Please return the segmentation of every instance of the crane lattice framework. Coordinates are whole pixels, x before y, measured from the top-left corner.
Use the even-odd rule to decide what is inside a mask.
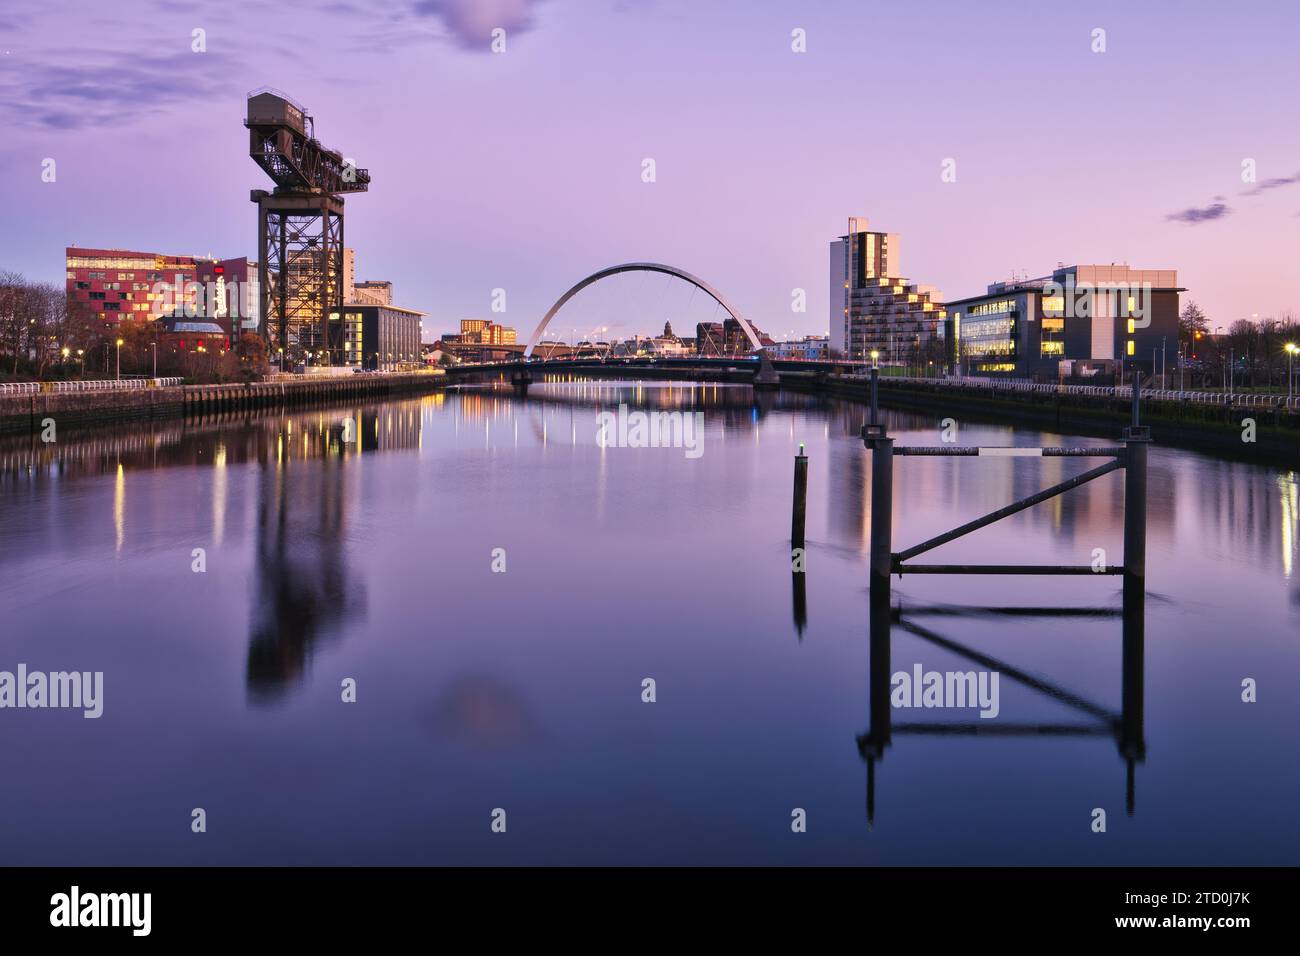
[[[248,94],[246,127],[250,130],[250,156],[276,184],[274,191],[252,190],[249,198],[258,205],[258,266],[261,302],[260,331],[272,346],[295,358],[309,352],[326,352],[331,365],[342,361],[344,343],[343,298],[344,200],[341,194],[367,191],[370,180],[369,171],[353,167],[340,153],[323,147],[314,136],[314,120],[302,106],[276,90],[264,88]]]

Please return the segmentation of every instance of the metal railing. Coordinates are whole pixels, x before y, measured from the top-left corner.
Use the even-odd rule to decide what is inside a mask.
[[[181,385],[183,380],[178,377],[154,379],[127,379],[10,383],[0,384],[0,396],[38,394],[44,391],[59,393],[137,390],[152,387],[168,387]]]
[[[912,384],[925,384],[967,389],[1023,393],[1057,394],[1120,399],[1132,399],[1133,386],[1095,386],[1040,383],[1022,379],[999,379],[968,377],[947,377],[891,376],[881,376],[880,382],[886,385],[892,382]],[[1279,394],[1233,392],[1229,393],[1188,390],[1141,388],[1142,400],[1240,407],[1277,408],[1300,411],[1300,396],[1289,397]]]

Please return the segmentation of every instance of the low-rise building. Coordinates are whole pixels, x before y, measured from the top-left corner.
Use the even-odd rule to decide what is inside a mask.
[[[1002,281],[989,284],[985,294],[949,302],[945,333],[948,357],[959,374],[1031,378],[1045,381],[1081,375],[1113,375],[1135,367],[1148,373],[1164,359],[1177,357],[1179,293],[1176,270],[1143,270],[1113,264],[1062,266],[1041,278]]]
[[[344,339],[344,362],[348,365],[383,371],[422,364],[422,319],[425,313],[389,305],[390,306],[353,304],[346,305],[342,314],[334,313],[330,317],[345,322]]]
[[[477,319],[462,319],[459,324],[460,330],[458,341],[463,344],[504,345],[510,345],[517,344],[517,333],[516,329],[499,325],[489,320]]]
[[[770,358],[784,360],[823,361],[829,359],[829,336],[820,336],[810,335],[798,340],[781,342],[767,348],[767,352]]]

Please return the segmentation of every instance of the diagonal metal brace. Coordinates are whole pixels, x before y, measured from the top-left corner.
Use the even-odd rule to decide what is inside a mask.
[[[905,561],[950,541],[1003,519],[1070,490],[1094,479],[1124,467],[1122,459],[1116,459],[1096,468],[1087,471],[1018,501],[893,555],[892,560],[895,571]]]

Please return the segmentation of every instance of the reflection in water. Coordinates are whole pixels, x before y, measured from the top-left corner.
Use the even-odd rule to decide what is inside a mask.
[[[807,622],[806,571],[794,571],[792,575],[792,598],[793,616],[796,633],[801,641]]]
[[[319,467],[298,474],[297,464],[285,456],[261,463],[259,473],[255,578],[248,652],[247,676],[250,699],[263,700],[277,696],[302,673],[316,641],[350,617],[364,613],[364,593],[347,572],[344,550],[345,463],[331,433],[302,434],[309,444],[322,452]],[[288,430],[276,447],[283,449],[289,438]]]
[[[415,406],[393,408],[352,410],[316,422],[316,428],[300,427],[295,438],[292,418],[274,436],[274,457],[267,453],[272,435],[264,429],[259,463],[255,579],[247,663],[249,699],[259,701],[275,699],[300,678],[320,637],[337,632],[345,622],[365,619],[365,579],[348,568],[346,551],[350,457],[382,450],[419,448],[419,412]]]
[[[123,466],[119,461],[116,470],[113,513],[115,533],[115,551],[120,555],[125,539],[125,495],[126,491],[125,472]]]
[[[1300,528],[1300,474],[1292,472],[1277,476],[1277,483],[1280,490],[1281,508],[1280,528],[1281,534],[1281,553],[1283,572],[1287,578],[1292,578]],[[1300,589],[1292,593],[1294,598],[1300,599]]]
[[[472,747],[489,749],[523,745],[533,742],[540,736],[537,724],[521,693],[514,687],[494,677],[486,675],[467,675],[453,681],[444,689],[436,702],[433,718],[436,729],[444,738]]]
[[[393,404],[60,432],[60,443],[0,439],[0,591],[9,610],[15,658],[109,668],[121,702],[111,801],[89,816],[75,803],[88,752],[63,723],[31,724],[40,745],[12,748],[19,778],[44,784],[12,788],[0,836],[12,857],[78,862],[87,839],[111,862],[191,858],[142,812],[159,794],[183,807],[195,786],[275,767],[277,782],[230,812],[243,836],[220,851],[222,863],[343,859],[424,864],[429,843],[456,864],[479,859],[459,807],[495,806],[505,792],[536,820],[601,813],[609,838],[574,844],[570,829],[537,827],[507,858],[609,863],[639,852],[670,862],[986,862],[991,834],[1017,862],[1271,862],[1292,849],[1294,700],[1278,692],[1254,709],[1237,701],[1237,675],[1294,675],[1299,500],[1296,475],[1155,447],[1150,458],[1149,603],[1075,613],[1053,605],[1121,602],[1099,581],[1082,598],[1050,581],[1014,588],[903,579],[880,629],[868,626],[866,548],[871,516],[862,406],[733,386],[578,382],[535,386],[522,401],[507,390],[466,388]],[[906,459],[894,472],[896,540],[906,547],[1087,467],[1065,459],[982,462]],[[1120,546],[1122,489],[1106,477],[1010,519],[969,544],[992,560],[1087,562],[1093,546]],[[912,666],[916,651],[997,672],[1004,680],[1002,719],[960,725],[891,711],[891,672]],[[704,410],[706,441],[702,459],[597,447],[594,413],[623,403],[653,410]],[[345,715],[362,733],[335,734],[337,684],[307,694],[311,673],[355,652],[390,688],[385,705]],[[781,810],[791,798],[818,809],[825,839],[793,849],[764,808],[725,841],[701,824],[721,800]],[[1117,797],[1121,773],[1107,742],[1118,748],[1130,813],[1125,839],[1080,845],[1057,826],[1063,815]],[[789,456],[805,440],[809,451],[808,569],[788,584]],[[328,848],[287,845],[269,824],[297,811],[312,814],[303,829],[340,834]],[[1010,428],[964,426],[958,440],[973,444],[1075,444]],[[408,821],[428,812],[428,783],[440,788],[452,810],[427,824],[436,841],[406,840]],[[888,415],[889,431],[912,444],[934,442],[937,421],[922,416]],[[659,676],[674,705],[647,708],[635,692],[644,674]],[[76,839],[17,826],[44,806]],[[338,761],[366,761],[361,779],[331,778],[332,799],[316,800]],[[232,721],[231,709],[292,698],[296,721],[260,709]],[[493,578],[483,557],[498,544],[510,546],[511,574]],[[176,740],[201,740],[212,759],[176,775],[191,751]],[[193,547],[211,547],[206,578],[189,573]],[[370,807],[354,826],[338,826],[342,804]],[[1242,788],[1237,781],[1263,766],[1269,787]],[[411,787],[413,766],[445,770]],[[876,832],[861,826],[864,759],[868,816]],[[1222,773],[1204,775],[1205,752],[1222,761]],[[177,687],[197,706],[175,707]]]
[[[1126,812],[1132,816],[1136,805],[1136,764],[1145,760],[1144,711],[1145,597],[1140,587],[1124,588],[1122,619],[1120,714],[1059,685],[950,638],[916,622],[915,618],[934,614],[950,619],[986,616],[1013,617],[1111,617],[1117,612],[1084,608],[966,608],[954,607],[886,608],[881,615],[872,614],[869,645],[868,731],[857,738],[859,752],[867,764],[867,821],[875,824],[877,766],[896,735],[968,736],[1109,737],[1113,739],[1126,767]],[[1085,715],[1087,721],[1064,723],[984,723],[980,720],[955,723],[894,721],[891,703],[891,644],[894,626]]]

